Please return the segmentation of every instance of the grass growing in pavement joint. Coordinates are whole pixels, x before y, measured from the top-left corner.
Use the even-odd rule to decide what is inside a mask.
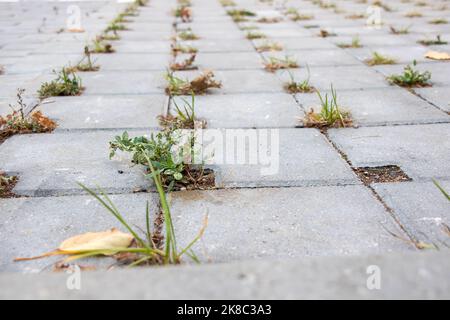
[[[4,74],[4,68],[1,64],[0,67],[0,75]]]
[[[295,21],[299,21],[310,20],[314,18],[314,16],[312,15],[306,14],[302,14],[295,8],[288,8],[285,13],[290,20]]]
[[[98,39],[101,41],[116,41],[120,40],[120,37],[116,30],[111,32],[106,32],[99,36]]]
[[[156,235],[152,234],[151,228],[149,206],[147,201],[145,214],[146,218],[146,228],[142,236],[128,224],[111,199],[101,190],[99,194],[79,183],[82,188],[96,199],[105,209],[111,213],[134,238],[136,245],[132,247],[124,248],[113,248],[106,250],[86,250],[70,257],[66,261],[73,261],[79,259],[103,255],[116,255],[120,254],[121,260],[127,260],[130,267],[145,265],[163,265],[180,264],[183,256],[189,256],[194,262],[199,263],[200,261],[192,250],[192,246],[202,237],[207,226],[207,215],[205,218],[204,223],[198,234],[186,247],[181,250],[177,248],[176,236],[174,228],[169,204],[165,193],[162,186],[160,172],[153,167],[150,162],[151,174],[159,195],[161,211],[165,228],[164,247],[160,248],[158,239],[155,239]]]
[[[93,39],[92,45],[90,48],[90,52],[93,53],[101,54],[102,53],[111,53],[115,52],[115,51],[110,43],[103,41],[101,37],[97,37],[94,41]]]
[[[260,32],[252,31],[248,31],[246,35],[246,38],[250,40],[258,39],[262,39],[266,38],[266,35]]]
[[[180,129],[189,129],[204,128],[207,124],[203,121],[201,121],[196,118],[195,109],[195,96],[196,95],[192,94],[190,102],[183,98],[182,101],[184,105],[181,108],[174,99],[172,100],[175,107],[175,115],[167,114],[169,115],[161,115],[158,117],[160,125],[165,129],[173,130]]]
[[[31,108],[24,103],[23,99],[24,89],[18,89],[17,94],[17,105],[9,105],[13,112],[4,117],[0,117],[0,143],[10,136],[17,134],[38,133],[49,132],[53,131],[57,126],[55,122],[43,115],[40,111],[36,111],[29,114],[26,114],[33,106]]]
[[[234,1],[230,0],[220,0],[221,5],[224,7],[229,7],[236,6],[236,3]]]
[[[138,6],[146,6],[149,0],[135,0],[135,4]]]
[[[391,12],[393,11],[391,7],[390,7],[386,4],[383,2],[379,0],[376,0],[372,2],[372,5],[377,6],[384,9],[387,12]]]
[[[409,32],[410,26],[406,27],[401,27],[395,28],[397,27],[390,26],[390,32],[393,34],[397,35],[401,35],[408,34]]]
[[[196,53],[192,54],[187,58],[184,61],[180,62],[175,62],[170,64],[170,68],[172,71],[189,70],[194,70],[198,68],[198,67],[194,65],[195,57],[196,59]]]
[[[404,87],[424,87],[431,86],[430,80],[431,78],[431,74],[429,71],[421,72],[413,68],[418,64],[415,60],[412,65],[407,65],[404,69],[403,73],[396,75],[392,75],[387,78],[390,83],[398,85]]]
[[[176,38],[184,41],[191,40],[198,40],[199,38],[189,27],[188,29],[181,31],[177,33]]]
[[[92,72],[100,70],[100,66],[95,64],[91,57],[91,53],[88,46],[85,46],[83,59],[75,66],[66,67],[65,69],[67,73],[79,71],[82,72]]]
[[[315,91],[314,86],[313,88],[310,84],[310,72],[309,67],[307,67],[308,73],[308,75],[306,79],[300,82],[296,81],[293,75],[289,70],[288,72],[291,80],[284,85],[284,89],[289,93],[293,94],[300,93],[310,93]]]
[[[430,19],[429,24],[448,24],[448,20],[443,18],[438,18],[436,19],[431,20]]]
[[[412,11],[407,13],[406,12],[405,17],[411,18],[414,18],[423,17],[423,14],[417,11]]]
[[[360,42],[360,41],[359,37],[354,37],[351,42],[352,43],[346,44],[348,43],[342,43],[338,44],[338,47],[345,49],[346,48],[361,48],[362,46]]]
[[[362,14],[358,13],[354,13],[352,14],[346,15],[345,18],[348,19],[353,20],[362,19],[366,17],[366,15],[361,13]]]
[[[280,17],[262,17],[257,20],[258,23],[265,23],[269,24],[274,23],[278,23],[284,20]]]
[[[329,37],[333,37],[336,36],[336,33],[327,31],[328,30],[323,29],[322,28],[319,32],[318,36],[321,37],[325,38]]]
[[[266,70],[270,72],[274,72],[277,70],[281,69],[298,68],[299,66],[296,60],[293,59],[287,56],[284,58],[269,57],[268,59],[269,60],[264,63],[265,67]]]
[[[181,53],[182,54],[193,54],[198,53],[198,49],[192,46],[187,46],[179,44],[172,44],[171,47],[172,55],[176,56]]]
[[[372,58],[368,59],[365,61],[367,65],[371,66],[378,65],[384,65],[395,64],[396,62],[396,60],[385,56],[377,52],[372,52]]]
[[[254,12],[246,10],[240,9],[232,9],[227,11],[227,14],[231,17],[234,22],[244,22],[250,20],[247,18],[251,17],[255,17],[256,15]]]
[[[0,198],[5,198],[13,196],[12,191],[12,190],[18,179],[16,176],[9,176],[4,173],[5,172],[0,171]]]
[[[437,34],[436,39],[427,39],[419,40],[418,43],[424,45],[424,46],[439,45],[446,45],[449,43],[446,41],[442,40],[440,35],[438,35]]]
[[[327,93],[324,98],[318,90],[317,92],[318,96],[320,100],[321,105],[321,109],[319,113],[317,113],[312,109],[308,112],[303,120],[305,126],[308,127],[326,128],[329,127],[346,127],[352,124],[352,121],[350,113],[346,111],[342,111],[338,103],[337,98],[337,94],[332,85],[331,88],[331,96],[330,100]]]
[[[279,43],[271,41],[264,41],[264,42],[256,47],[256,50],[259,52],[275,51],[279,51],[283,50],[283,46]]]
[[[114,31],[123,31],[128,30],[126,26],[124,24],[118,23],[114,21],[110,23],[104,31],[106,33]]]
[[[54,81],[48,82],[43,83],[38,91],[38,96],[42,99],[53,96],[73,96],[80,95],[83,90],[82,83],[81,79],[77,76],[75,72],[67,72],[64,68],[58,72],[54,71],[57,77]]]
[[[254,25],[247,25],[245,26],[241,25],[237,27],[239,28],[239,29],[243,31],[247,31],[258,30],[259,28],[258,26]]]
[[[189,95],[193,93],[197,95],[207,93],[209,89],[214,88],[221,88],[222,86],[221,82],[214,79],[214,73],[208,69],[191,81],[185,80],[174,76],[173,73],[169,72],[166,77],[168,84],[166,88],[166,93],[171,96],[176,95]]]
[[[182,22],[187,23],[192,21],[192,11],[190,7],[185,5],[180,5],[174,10],[173,15],[177,18],[181,18]]]

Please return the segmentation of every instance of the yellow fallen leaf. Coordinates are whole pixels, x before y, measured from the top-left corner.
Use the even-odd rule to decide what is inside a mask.
[[[426,59],[427,58],[435,60],[450,60],[450,54],[445,52],[431,51],[427,52],[425,55]]]
[[[114,228],[105,232],[87,233],[72,237],[63,241],[57,250],[38,256],[29,258],[18,258],[13,261],[22,261],[33,260],[56,255],[76,255],[94,251],[100,252],[97,254],[112,255],[117,252],[113,250],[128,248],[131,244],[134,238],[131,234],[124,233]]]
[[[116,248],[125,248],[129,247],[133,239],[132,235],[124,233],[114,228],[104,232],[91,233],[87,233],[80,235],[75,236],[68,239],[61,243],[58,250],[67,254],[75,254],[92,250],[108,250]]]

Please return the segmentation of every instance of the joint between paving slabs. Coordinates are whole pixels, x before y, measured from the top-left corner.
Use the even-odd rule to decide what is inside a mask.
[[[385,209],[401,230],[409,239],[404,239],[400,236],[389,230],[385,229],[388,233],[397,238],[403,240],[405,240],[413,244],[416,249],[422,249],[422,248],[419,242],[413,235],[408,232],[406,228],[395,214],[395,210],[388,205],[378,193],[371,185],[371,184],[363,180],[357,173],[358,168],[354,167],[352,163],[349,159],[347,155],[332,141],[328,134],[327,130],[319,130],[335,150],[350,167],[355,174],[365,187],[369,189],[374,197]]]

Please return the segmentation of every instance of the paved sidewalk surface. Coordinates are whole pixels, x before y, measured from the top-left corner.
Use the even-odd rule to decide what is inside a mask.
[[[236,7],[224,7],[219,0],[192,0],[193,22],[184,23],[172,16],[177,0],[150,0],[127,25],[129,30],[119,31],[120,40],[112,42],[114,54],[92,54],[99,72],[79,72],[85,90],[81,96],[49,98],[37,108],[59,124],[53,133],[17,135],[0,144],[0,170],[19,177],[14,198],[0,199],[0,272],[1,288],[9,287],[0,297],[39,298],[323,298],[449,298],[450,203],[433,183],[436,179],[445,191],[450,189],[450,61],[424,58],[428,50],[450,52],[450,7],[446,0],[427,1],[423,7],[407,1],[383,1],[385,8],[358,1],[273,1],[235,0]],[[148,135],[159,130],[158,115],[175,112],[175,103],[184,97],[168,97],[165,91],[167,69],[173,58],[171,48],[175,21],[179,30],[190,28],[200,39],[180,42],[198,49],[194,70],[175,72],[181,79],[192,79],[203,70],[212,70],[222,86],[196,98],[196,116],[207,121],[207,129],[277,130],[280,169],[273,175],[261,175],[261,165],[212,165],[216,178],[214,190],[174,192],[170,198],[179,243],[186,244],[199,231],[204,215],[209,214],[209,225],[202,240],[194,248],[203,262],[219,263],[212,265],[85,275],[82,292],[67,292],[61,285],[62,275],[25,276],[20,274],[51,270],[52,259],[14,263],[14,257],[33,256],[56,248],[62,240],[77,234],[121,227],[102,207],[81,191],[77,181],[109,192],[129,222],[144,227],[146,201],[155,214],[158,200],[142,166],[132,166],[128,155],[121,154],[109,160],[109,142],[126,130],[132,136]],[[84,46],[100,34],[128,5],[112,1],[0,3],[0,116],[8,114],[18,88],[25,88],[26,102],[37,101],[36,93],[42,83],[54,79],[53,70],[77,63],[83,56]],[[301,119],[312,109],[319,111],[320,101],[316,93],[287,93],[283,86],[292,78],[299,82],[308,79],[313,87],[330,96],[331,84],[336,91],[339,103],[353,115],[352,127],[323,130],[305,127]],[[409,89],[390,84],[385,77],[401,71],[415,60],[420,71],[431,71],[431,86]],[[354,173],[368,168],[396,166],[409,178],[399,181],[363,181]],[[385,286],[382,291],[366,291],[364,267],[371,263],[384,268]],[[263,66],[271,57],[296,59],[300,68],[268,72]],[[370,66],[365,62],[376,52],[396,60],[396,64]],[[80,12],[83,32],[68,32],[66,23],[73,13]],[[226,12],[233,9],[247,9],[257,15],[236,23]],[[257,47],[274,41],[282,47],[282,51],[258,52]],[[102,270],[111,263],[108,258],[88,261]],[[444,44],[426,46],[418,42],[439,37]],[[267,38],[248,40],[247,32],[262,32]],[[220,291],[202,284],[220,282]],[[144,289],[139,279],[145,279],[153,286]],[[366,26],[380,17],[382,25]],[[183,289],[171,286],[183,282]],[[178,55],[177,62],[189,56]],[[348,46],[359,42],[359,49]],[[21,293],[24,283],[31,285]],[[320,37],[325,31],[332,36]],[[300,14],[295,20],[294,9]]]

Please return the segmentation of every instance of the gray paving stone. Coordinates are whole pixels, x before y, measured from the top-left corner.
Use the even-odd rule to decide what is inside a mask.
[[[291,95],[283,93],[275,94],[242,94],[216,95],[196,96],[195,109],[197,117],[206,120],[208,128],[266,128],[271,127],[275,128],[288,127],[294,127],[300,125],[297,117],[299,114],[299,107]],[[175,100],[180,107],[184,104],[181,97]],[[190,97],[184,97],[184,99],[190,102]]]
[[[137,166],[131,167],[128,155],[120,155],[109,161],[109,141],[113,140],[116,135],[122,134],[122,131],[88,131],[90,132],[19,135],[10,138],[0,146],[0,166],[4,171],[20,175],[20,180],[14,190],[17,194],[34,196],[45,195],[55,195],[79,193],[79,188],[75,182],[85,183],[92,187],[98,186],[112,192],[132,191],[137,188],[148,187],[149,182],[143,176],[143,169]],[[146,132],[140,132],[139,136]]]
[[[63,129],[70,129],[133,128],[155,128],[159,127],[158,116],[165,113],[168,105],[168,97],[164,95],[137,95],[133,96],[92,96],[70,97],[57,97],[47,99],[52,103],[43,104],[40,108],[45,115],[55,120],[58,124],[58,130]]]
[[[0,199],[1,216],[0,229],[1,229],[0,238],[5,247],[0,256],[0,272],[31,272],[50,271],[53,263],[61,259],[60,257],[18,263],[13,262],[14,258],[21,257],[30,257],[55,250],[63,240],[76,235],[88,232],[96,232],[108,230],[114,227],[126,232],[117,220],[91,196],[73,196],[69,197],[56,197],[36,198]],[[156,212],[156,201],[154,194],[139,194],[114,195],[110,197],[119,210],[131,225],[145,226],[145,207],[148,200],[151,212]],[[105,267],[114,263],[113,259],[99,259],[87,263]]]
[[[261,57],[257,53],[253,51],[254,52],[243,52],[223,53],[205,53],[201,52],[197,54],[195,61],[195,66],[202,70],[206,69],[217,70],[231,70],[260,69],[263,65]],[[183,55],[185,54],[177,56],[176,62],[182,62],[190,57],[190,55]],[[162,66],[167,67],[167,64]]]
[[[227,264],[122,270],[116,270],[109,272],[88,272],[82,274],[82,290],[66,290],[67,274],[30,274],[24,275],[7,273],[0,276],[0,285],[9,290],[1,290],[0,295],[2,299],[164,299],[241,299],[245,300],[260,299],[448,299],[450,290],[448,282],[450,263],[448,253],[424,253],[393,254],[357,257],[319,257],[290,260],[250,261]],[[374,265],[379,266],[382,273],[381,290],[367,290],[367,268]]]
[[[391,236],[383,227],[396,229],[391,219],[380,204],[373,197],[367,189],[361,186],[336,187],[228,190],[195,192],[183,192],[175,194],[172,200],[172,211],[175,229],[180,247],[186,246],[202,224],[204,216],[208,214],[209,218],[208,227],[201,242],[195,245],[194,249],[199,257],[203,260],[215,262],[227,262],[235,260],[262,258],[295,258],[306,256],[374,254],[384,252],[409,250],[408,245]]]
[[[180,43],[183,45],[188,45],[196,47],[201,53],[220,52],[220,53],[225,52],[254,52],[254,48],[252,46],[250,41],[240,39],[236,40],[230,39],[226,41],[222,41],[219,39],[202,39],[195,41],[181,41]]]
[[[427,244],[435,245],[438,249],[446,249],[450,248],[450,234],[447,229],[450,225],[450,203],[433,183],[429,182],[423,183],[409,182],[407,183],[398,183],[376,184],[374,186],[375,190],[380,194],[386,204],[394,209],[396,217],[398,217],[403,226],[408,233],[417,240]],[[438,182],[446,190],[450,190],[450,180],[443,180]]]
[[[171,41],[160,41],[154,40],[156,41],[117,41],[113,43],[114,48],[117,53],[157,53],[166,54],[170,52],[170,47]]]
[[[414,89],[415,92],[428,101],[432,103],[441,109],[447,112],[450,112],[450,87],[432,87],[430,88],[424,88]]]
[[[210,89],[211,94],[219,93],[221,94],[244,93],[278,93],[283,92],[281,84],[275,75],[260,69],[262,70],[218,70],[214,72],[216,80],[222,81],[222,89]],[[176,72],[175,75],[183,79],[187,79],[191,80],[199,74],[199,71],[191,71]]]
[[[432,125],[416,125],[385,127],[367,127],[355,129],[334,129],[329,131],[330,137],[347,156],[354,166],[358,167],[392,165],[399,165],[409,176],[415,180],[428,179],[433,178],[448,177],[450,160],[450,154],[448,151],[450,147],[450,124],[434,124]]]
[[[93,55],[93,59],[97,62],[94,62],[101,67],[101,70],[110,71],[129,71],[160,70],[166,70],[172,58],[169,53],[168,49],[165,54],[134,54],[130,53],[124,54],[107,54]]]
[[[356,125],[381,125],[392,124],[426,123],[449,122],[450,118],[448,115],[404,89],[392,87],[384,89],[374,89],[338,92],[338,101],[343,109],[350,111],[354,120]],[[302,105],[307,113],[312,108],[320,113],[320,100],[317,94],[296,94],[297,99]],[[323,95],[328,94],[331,98],[331,92],[326,91],[321,93]]]
[[[144,94],[163,93],[166,84],[165,79],[165,72],[161,71],[111,71],[109,72],[104,72],[86,73],[80,74],[80,76],[86,89],[83,94],[90,95],[112,94],[116,95],[131,94]]]
[[[360,183],[345,162],[326,140],[317,129],[282,129],[278,131],[267,132],[268,136],[278,133],[280,138],[274,137],[275,141],[269,145],[271,158],[265,162],[258,161],[259,165],[233,163],[227,162],[218,166],[216,174],[216,182],[217,186],[234,187],[291,186],[304,186],[322,184],[328,184],[332,185]],[[237,155],[226,148],[226,156]],[[227,130],[224,134],[232,136],[235,132]],[[258,132],[247,131],[250,136],[262,133]],[[250,152],[248,143],[246,145],[246,153]],[[263,153],[264,147],[260,146],[258,151]],[[262,139],[259,143],[266,143]],[[276,141],[279,141],[277,149]],[[232,158],[236,161],[236,157]]]

